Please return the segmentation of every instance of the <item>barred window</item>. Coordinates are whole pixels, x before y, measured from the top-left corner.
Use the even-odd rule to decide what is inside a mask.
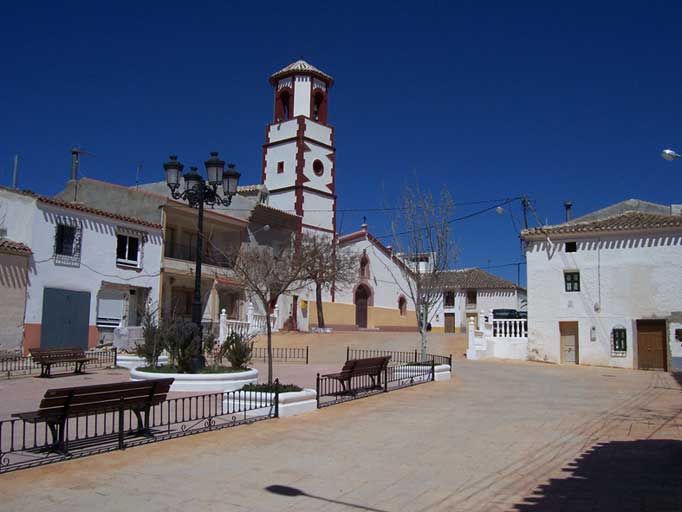
[[[565,286],[565,292],[580,292],[580,272],[564,272]]]
[[[613,352],[622,353],[627,352],[627,336],[626,329],[621,327],[617,327],[612,330],[612,348]]]
[[[81,227],[77,222],[68,220],[58,223],[55,228],[54,251],[54,260],[56,264],[72,266],[78,266],[80,262],[81,242],[82,234]]]

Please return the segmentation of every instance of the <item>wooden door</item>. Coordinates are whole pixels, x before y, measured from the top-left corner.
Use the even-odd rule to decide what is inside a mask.
[[[666,322],[657,320],[637,320],[637,345],[638,369],[667,370],[666,330]]]
[[[87,349],[88,345],[89,317],[90,307],[90,292],[75,291],[51,288],[45,288],[43,295],[43,305],[40,348],[55,348],[76,347]]]
[[[455,314],[453,313],[445,313],[444,316],[444,332],[447,333],[454,333],[455,331]]]
[[[367,328],[367,319],[368,299],[369,297],[366,288],[363,286],[359,286],[355,293],[356,315],[356,326],[363,328]]]
[[[561,363],[570,364],[579,364],[579,326],[578,322],[559,322],[560,331]]]

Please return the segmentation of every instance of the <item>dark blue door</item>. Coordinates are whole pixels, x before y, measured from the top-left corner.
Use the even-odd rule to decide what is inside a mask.
[[[90,293],[86,292],[49,288],[44,288],[41,334],[41,348],[79,347],[84,349],[88,348],[89,313],[90,307]]]

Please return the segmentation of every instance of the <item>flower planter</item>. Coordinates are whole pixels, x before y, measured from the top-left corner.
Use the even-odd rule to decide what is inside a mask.
[[[297,415],[313,411],[317,409],[317,395],[315,389],[307,389],[297,392],[288,392],[279,394],[279,416],[284,417]],[[274,402],[274,393],[269,393],[249,391],[245,391],[240,393],[238,402],[241,408],[257,407],[259,403],[263,402],[267,403]],[[224,408],[235,407],[233,400],[231,398],[228,406],[227,399],[224,402]]]
[[[132,370],[138,367],[146,366],[146,362],[145,359],[136,355],[126,354],[117,354],[117,366],[123,367]],[[168,364],[168,356],[160,356],[158,360],[159,365]]]
[[[246,384],[257,383],[258,377],[258,370],[252,369],[237,372],[225,373],[190,374],[176,373],[158,373],[146,372],[135,369],[130,371],[130,379],[134,381],[164,378],[174,378],[175,380],[170,389],[171,391],[184,392],[215,392],[234,391],[240,389]]]

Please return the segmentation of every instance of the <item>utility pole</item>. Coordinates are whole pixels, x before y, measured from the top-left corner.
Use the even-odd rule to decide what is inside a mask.
[[[528,229],[528,219],[527,212],[528,214],[529,201],[526,195],[524,194],[522,198],[523,215],[524,223],[524,229]]]

